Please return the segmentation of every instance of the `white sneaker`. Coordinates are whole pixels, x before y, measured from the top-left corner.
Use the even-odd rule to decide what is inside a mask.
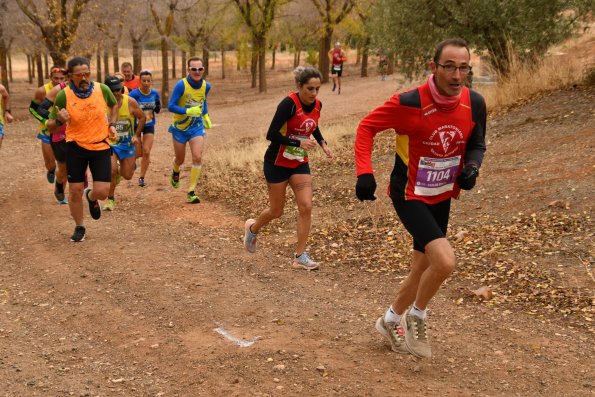
[[[293,263],[293,267],[298,268],[302,268],[308,270],[315,270],[319,268],[319,264],[310,258],[309,254],[307,252],[303,252],[302,254],[295,258],[294,257]]]
[[[255,219],[249,219],[245,222],[245,226],[244,245],[248,252],[253,253],[256,251],[256,245],[257,235],[250,230],[250,227],[255,223]]]
[[[405,342],[410,353],[420,358],[431,358],[431,349],[428,338],[426,327],[426,320],[421,319],[415,315],[411,314],[407,311],[404,316],[405,321],[401,324],[405,326]]]

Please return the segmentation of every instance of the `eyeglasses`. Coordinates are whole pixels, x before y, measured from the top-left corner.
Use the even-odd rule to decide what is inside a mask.
[[[91,72],[89,71],[85,72],[82,72],[72,73],[72,76],[78,78],[89,78],[91,76]]]
[[[459,70],[461,74],[467,74],[471,72],[472,68],[473,67],[469,65],[455,66],[454,64],[450,64],[444,65],[437,62],[436,63],[437,65],[441,67],[447,72],[453,74],[455,73],[457,69]]]
[[[204,71],[204,67],[189,67],[189,70],[193,72],[195,72]]]

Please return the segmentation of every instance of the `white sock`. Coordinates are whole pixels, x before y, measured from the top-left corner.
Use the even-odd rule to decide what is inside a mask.
[[[410,310],[409,313],[410,314],[414,315],[423,320],[425,320],[426,316],[426,309],[422,310],[416,307],[415,303]]]
[[[401,316],[394,312],[392,305],[386,310],[384,317],[384,321],[387,322],[397,323],[398,324],[400,322]]]

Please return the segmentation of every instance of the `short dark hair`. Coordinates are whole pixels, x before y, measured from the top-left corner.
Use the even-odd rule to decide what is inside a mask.
[[[315,78],[322,80],[321,74],[319,70],[313,67],[307,66],[306,67],[302,66],[298,66],[293,72],[295,79],[296,83],[302,86],[307,83],[310,79]]]
[[[187,67],[190,67],[190,63],[194,61],[199,61],[204,64],[204,63],[202,59],[203,58],[197,57],[190,57],[187,61]]]
[[[124,62],[121,64],[121,68],[128,67],[133,68],[133,65],[129,62]]]
[[[150,71],[146,69],[142,70],[139,74],[139,77],[146,76],[147,76],[147,75],[152,77],[152,75],[151,71]]]
[[[470,54],[470,52],[467,41],[461,38],[455,37],[456,38],[451,38],[441,41],[443,42],[438,43],[435,49],[435,52],[433,60],[436,64],[439,62],[443,49],[448,46],[453,46],[461,48],[466,48],[468,53]]]
[[[67,66],[67,72],[72,74],[74,67],[82,65],[87,65],[90,69],[90,62],[88,58],[82,57],[74,57],[68,61]]]

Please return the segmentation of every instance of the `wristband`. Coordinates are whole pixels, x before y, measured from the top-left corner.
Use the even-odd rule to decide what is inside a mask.
[[[59,127],[63,125],[63,124],[59,119],[55,119],[55,123],[57,127]]]

